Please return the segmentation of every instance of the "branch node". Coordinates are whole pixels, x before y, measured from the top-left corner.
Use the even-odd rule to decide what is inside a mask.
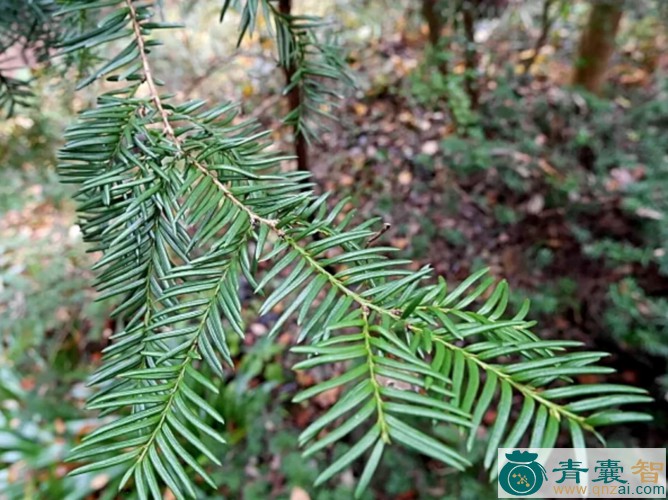
[[[369,247],[372,243],[378,239],[386,232],[391,228],[391,224],[386,222],[385,222],[382,228],[370,237],[366,243],[365,247]]]

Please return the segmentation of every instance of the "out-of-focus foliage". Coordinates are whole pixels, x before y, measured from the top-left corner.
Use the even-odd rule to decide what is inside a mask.
[[[506,239],[525,246],[521,251],[538,276],[529,291],[535,310],[543,315],[569,318],[561,324],[584,324],[586,334],[594,335],[594,341],[614,345],[635,363],[653,365],[652,373],[642,373],[663,398],[668,364],[663,347],[668,341],[668,311],[666,307],[667,274],[666,269],[668,203],[666,197],[668,154],[661,132],[666,122],[665,61],[659,54],[666,41],[666,25],[661,2],[646,1],[625,12],[602,96],[598,97],[576,91],[562,84],[564,75],[563,54],[574,54],[573,29],[587,12],[586,4],[574,2],[556,13],[545,43],[528,76],[523,64],[498,60],[485,66],[490,75],[482,78],[489,86],[476,113],[478,136],[463,133],[451,134],[440,142],[439,158],[455,176],[455,182],[466,194],[456,191],[454,196],[493,216]],[[410,93],[430,109],[442,107],[448,96],[444,82],[450,75],[439,72],[438,61],[413,75],[419,83],[410,88]],[[514,16],[523,6],[509,10],[506,27],[497,24],[490,32],[493,40],[501,30],[521,24]],[[521,53],[520,62],[535,57],[532,48]],[[638,380],[634,367],[624,376]],[[520,32],[514,41],[527,43]],[[437,75],[431,79],[423,77],[430,71]],[[526,12],[539,12],[527,4]],[[513,245],[511,254],[520,253]]]
[[[61,141],[62,125],[71,118],[69,90],[43,75],[32,86],[33,97],[30,107],[0,123],[0,318],[0,490],[4,498],[81,498],[108,485],[113,474],[102,477],[89,475],[79,478],[67,477],[68,467],[63,464],[66,453],[77,442],[79,434],[95,422],[81,410],[81,401],[91,393],[83,384],[96,348],[107,327],[109,305],[96,303],[90,287],[91,275],[87,268],[92,260],[83,246],[78,228],[74,223],[70,189],[59,183],[55,170],[55,152]]]
[[[0,221],[0,327],[3,348],[10,359],[19,360],[48,341],[49,332],[57,332],[58,336],[76,333],[101,332],[108,307],[92,303],[88,284],[91,276],[84,268],[90,261],[81,243],[80,231],[72,221],[71,190],[58,183],[55,168],[55,150],[60,142],[60,133],[64,115],[68,114],[68,106],[56,104],[55,99],[66,97],[67,93],[58,91],[48,99],[42,98],[40,104],[54,106],[51,112],[33,110],[4,121],[0,127],[0,160],[2,164],[0,190],[0,211],[3,215]],[[53,90],[47,85],[39,85],[36,90],[42,95]]]
[[[28,62],[42,63],[48,60],[50,53],[58,43],[60,34],[60,27],[54,18],[54,13],[58,10],[58,6],[54,0],[32,0],[28,1],[12,0],[0,0],[0,61],[0,111],[11,116],[17,106],[27,106],[30,101],[31,93],[28,79],[20,76],[21,70]]]
[[[668,151],[662,132],[668,122],[668,100],[660,82],[654,95],[649,96],[637,91],[628,95],[632,100],[613,101],[551,88],[548,93],[521,97],[516,94],[511,79],[497,81],[499,87],[483,101],[479,112],[481,137],[453,135],[442,141],[442,155],[465,184],[485,175],[496,179],[508,194],[507,202],[493,206],[498,223],[508,225],[521,224],[522,217],[515,208],[525,199],[525,203],[537,202],[536,210],[558,210],[562,212],[574,238],[582,248],[583,255],[595,261],[601,261],[609,269],[628,269],[629,278],[610,285],[604,323],[615,339],[633,350],[666,357],[660,346],[668,341],[665,299],[644,292],[633,273],[666,276],[668,201],[665,190],[668,183]],[[618,235],[610,234],[594,223],[602,201],[622,213],[622,220],[627,220],[632,233]],[[557,281],[553,286],[544,286],[534,297],[534,306],[548,314],[555,312],[559,306],[568,308],[567,298],[571,293],[562,294]],[[537,266],[541,261],[531,259]]]

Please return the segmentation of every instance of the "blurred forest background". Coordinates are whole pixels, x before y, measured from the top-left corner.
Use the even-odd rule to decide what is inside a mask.
[[[529,296],[538,333],[547,338],[574,339],[612,353],[605,363],[620,369],[615,380],[649,389],[658,402],[643,410],[652,412],[655,422],[615,428],[606,434],[609,446],[665,447],[668,411],[668,220],[668,37],[668,1],[477,0],[465,3],[434,0],[293,0],[292,11],[322,15],[332,21],[330,30],[349,68],[352,83],[334,88],[344,97],[328,110],[336,117],[318,137],[305,139],[280,122],[291,104],[282,94],[285,75],[277,69],[272,41],[258,35],[236,48],[237,22],[218,23],[221,2],[163,0],[161,15],[188,27],[165,36],[164,59],[155,62],[170,91],[189,98],[242,102],[243,113],[273,130],[277,149],[299,153],[299,168],[310,169],[320,189],[360,209],[360,216],[380,215],[389,226],[383,236],[419,266],[428,263],[454,283],[484,265],[509,282],[518,301]],[[94,259],[80,240],[70,189],[58,183],[55,154],[66,126],[93,97],[92,91],[74,94],[74,69],[63,78],[56,67],[7,51],[2,62],[12,60],[12,77],[32,79],[32,106],[17,108],[0,126],[0,498],[115,498],[114,472],[65,477],[72,465],[62,462],[66,452],[95,422],[82,406],[90,391],[84,383],[116,325],[107,317],[114,304],[94,302],[91,266]],[[218,403],[227,423],[223,467],[212,473],[226,498],[350,499],[352,471],[336,489],[312,489],[316,462],[302,459],[295,446],[297,433],[317,414],[337,401],[337,391],[322,393],[311,406],[288,403],[296,391],[314,383],[310,375],[290,371],[288,350],[296,329],[288,324],[276,343],[266,341],[271,317],[249,321],[246,339],[234,347],[237,370],[226,383]],[[496,498],[481,466],[461,475],[421,456],[402,453],[389,456],[386,471],[402,471],[375,479],[367,498]],[[247,301],[248,318],[254,318],[257,304]],[[484,423],[491,424],[496,416],[489,411]]]

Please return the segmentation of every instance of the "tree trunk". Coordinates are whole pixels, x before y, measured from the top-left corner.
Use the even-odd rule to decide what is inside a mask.
[[[439,0],[423,0],[422,7],[422,13],[428,25],[429,31],[429,38],[431,45],[435,48],[437,47],[440,40],[441,33],[443,26],[443,21],[440,12],[438,12],[437,7]]]
[[[623,12],[623,0],[593,0],[587,24],[582,32],[573,80],[573,84],[583,87],[593,93],[599,93],[603,84],[608,64],[615,48],[615,39]]]
[[[309,171],[308,150],[308,144],[306,138],[296,125],[293,130],[295,154],[297,158],[298,169],[304,171]],[[298,85],[293,87],[287,95],[287,99],[290,113],[301,106],[302,102],[301,90]],[[291,0],[279,0],[279,9],[280,13],[287,16],[291,16],[292,4]],[[296,70],[293,63],[283,68],[286,80],[286,85],[290,83]]]
[[[424,18],[428,25],[429,33],[429,40],[432,50],[432,58],[439,70],[443,75],[447,75],[449,72],[448,62],[447,58],[442,56],[438,51],[449,51],[449,45],[442,40],[442,33],[445,22],[441,9],[439,9],[439,5],[442,0],[422,0],[422,13]]]
[[[478,68],[478,54],[475,39],[475,26],[477,6],[472,0],[465,0],[463,6],[462,11],[463,27],[465,36],[466,46],[464,52],[466,72],[466,89],[470,99],[472,109],[477,109],[479,101]]]

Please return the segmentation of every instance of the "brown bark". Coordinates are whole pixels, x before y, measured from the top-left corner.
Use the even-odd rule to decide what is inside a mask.
[[[429,39],[432,46],[436,48],[440,40],[441,33],[443,26],[443,21],[441,16],[437,9],[438,0],[423,0],[422,7],[422,13],[428,25],[429,31]]]
[[[524,73],[528,75],[541,50],[547,41],[548,37],[556,16],[554,17],[550,17],[550,9],[555,0],[544,0],[541,16],[541,32],[534,45],[533,52],[531,56],[524,62]]]
[[[593,0],[591,9],[587,23],[582,32],[573,80],[573,84],[583,87],[593,93],[599,93],[603,84],[608,64],[615,48],[615,39],[623,12],[623,0]]]
[[[296,125],[293,129],[294,143],[295,154],[297,158],[298,169],[304,171],[309,171],[308,150],[308,144],[306,138]],[[298,85],[293,87],[287,95],[289,110],[291,112],[300,107],[302,103],[301,89]],[[279,12],[287,16],[291,15],[292,7],[292,0],[279,0]],[[293,63],[283,68],[287,85],[291,82],[296,69]]]
[[[422,14],[428,25],[429,31],[429,41],[434,53],[439,50],[448,51],[449,47],[442,43],[441,37],[444,26],[444,19],[438,7],[441,0],[423,0],[422,7]],[[448,74],[449,70],[448,66],[447,59],[442,57],[436,57],[438,69],[444,75]]]

